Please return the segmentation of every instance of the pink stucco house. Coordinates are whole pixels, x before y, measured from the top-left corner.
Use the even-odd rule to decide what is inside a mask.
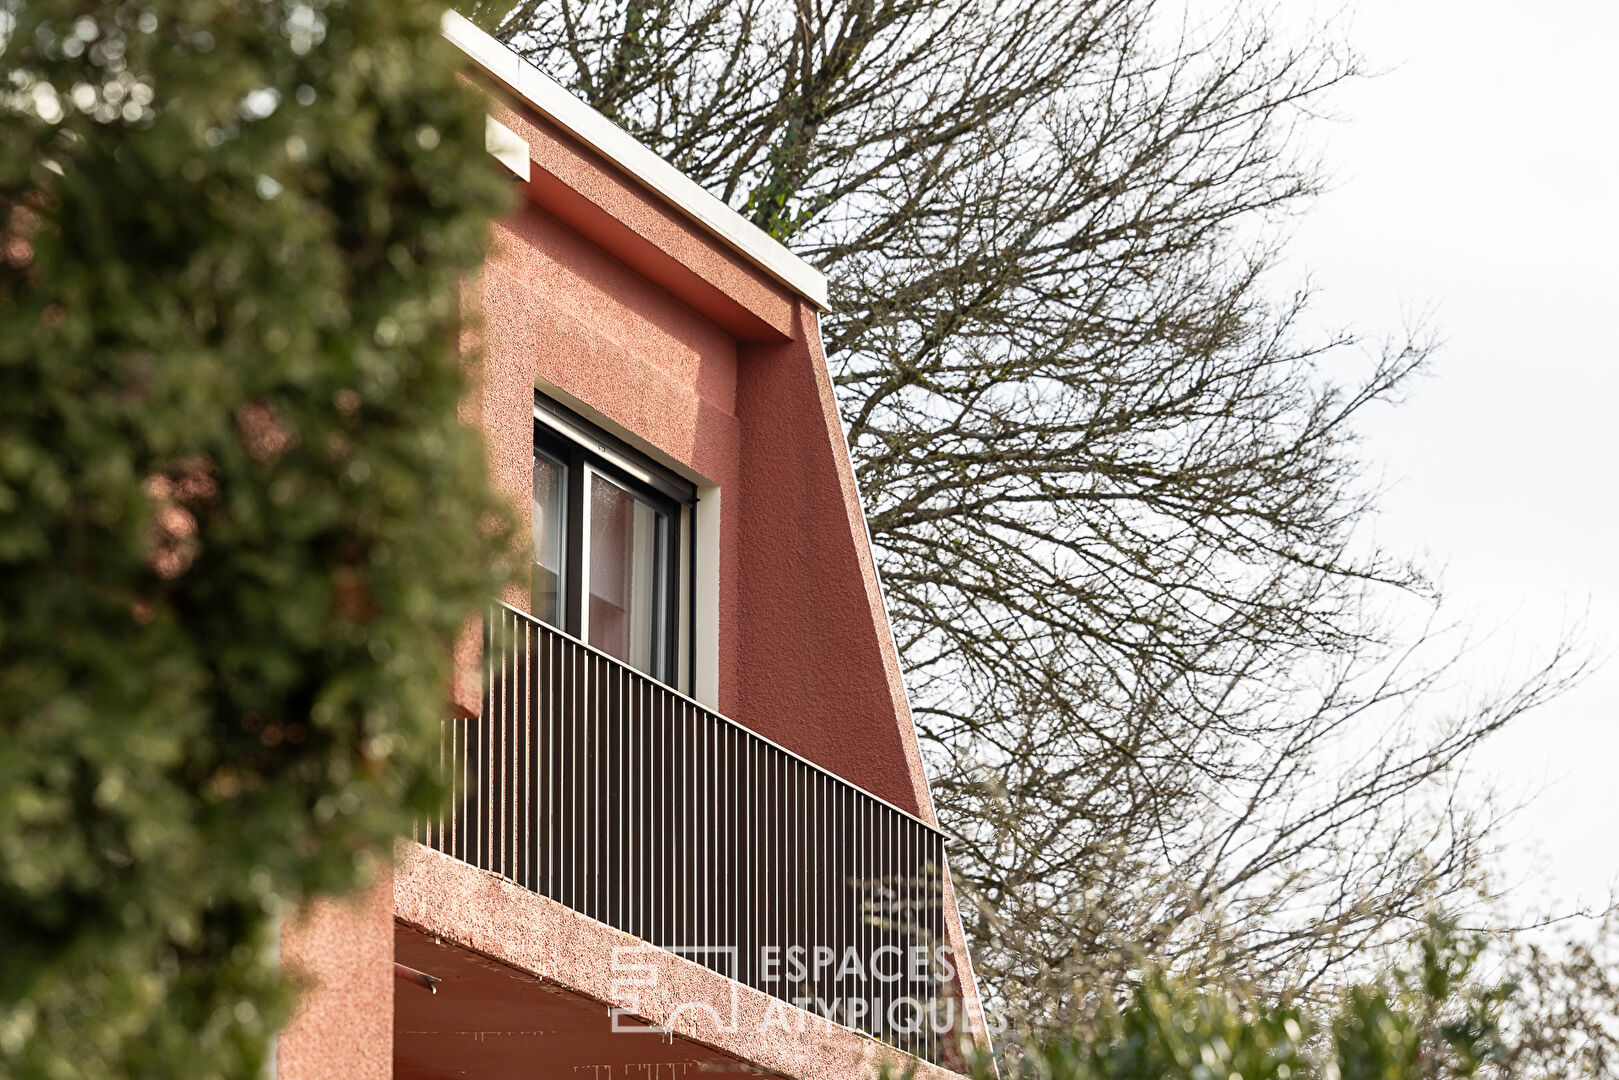
[[[486,268],[464,295],[483,340],[466,418],[485,430],[497,482],[521,510],[533,551],[531,580],[493,606],[481,636],[469,634],[439,750],[453,794],[441,819],[418,823],[389,881],[353,903],[322,905],[282,932],[282,961],[315,983],[276,1046],[281,1078],[685,1077],[713,1071],[799,1077],[877,1077],[885,1060],[940,1077],[961,1066],[961,1040],[982,1041],[981,1012],[818,331],[827,296],[824,277],[468,22],[450,15],[444,29],[489,97],[489,150],[524,198],[498,230]]]

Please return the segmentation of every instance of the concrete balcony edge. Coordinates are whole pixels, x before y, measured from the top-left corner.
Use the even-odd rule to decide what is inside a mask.
[[[959,1074],[894,1050],[863,1034],[737,982],[681,956],[651,947],[641,940],[504,879],[412,841],[398,843],[393,883],[395,919],[423,932],[643,1020],[760,1069],[801,1080],[844,1080],[881,1077],[885,1064],[893,1077],[913,1076],[918,1080],[959,1080]]]

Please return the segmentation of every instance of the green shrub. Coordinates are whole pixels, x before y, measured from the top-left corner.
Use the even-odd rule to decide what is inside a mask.
[[[1001,1061],[982,1061],[974,1073],[982,1080],[1029,1077],[1041,1080],[1447,1080],[1474,1076],[1508,1058],[1501,1036],[1500,1012],[1515,992],[1511,983],[1480,984],[1474,970],[1484,948],[1483,938],[1459,935],[1451,922],[1437,917],[1429,921],[1414,970],[1395,969],[1380,981],[1348,988],[1334,1006],[1309,1013],[1281,1003],[1245,1000],[1221,991],[1183,985],[1161,975],[1146,976],[1123,1007],[1103,1010],[1084,1036],[1036,1047],[1001,1047]]]
[[[483,152],[483,107],[437,30],[438,10],[412,0],[0,0],[0,928],[0,1074],[19,1077],[254,1077],[289,1001],[274,961],[275,918],[295,903],[363,885],[376,854],[437,796],[429,766],[445,701],[449,645],[471,611],[494,590],[504,538],[476,433],[458,422],[457,279],[475,265],[504,193]]]

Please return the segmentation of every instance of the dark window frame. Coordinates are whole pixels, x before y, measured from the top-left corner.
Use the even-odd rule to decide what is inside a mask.
[[[659,592],[665,609],[662,628],[663,646],[653,677],[678,690],[682,609],[687,615],[688,676],[694,668],[692,623],[695,615],[691,580],[682,581],[682,557],[694,554],[696,487],[564,406],[535,393],[534,451],[561,462],[566,467],[566,490],[563,494],[564,538],[560,587],[561,629],[589,644],[584,610],[589,596],[589,583],[580,570],[584,567],[590,475],[599,474],[664,515],[666,540],[655,590]]]

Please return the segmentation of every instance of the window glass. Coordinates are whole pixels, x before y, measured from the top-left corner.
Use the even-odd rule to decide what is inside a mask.
[[[655,677],[666,677],[664,637],[667,620],[664,577],[666,560],[668,515],[601,475],[590,472],[590,502],[588,643]]]
[[[532,602],[534,615],[551,625],[562,626],[565,589],[567,466],[547,455],[536,453],[534,458],[532,535],[533,542]]]

